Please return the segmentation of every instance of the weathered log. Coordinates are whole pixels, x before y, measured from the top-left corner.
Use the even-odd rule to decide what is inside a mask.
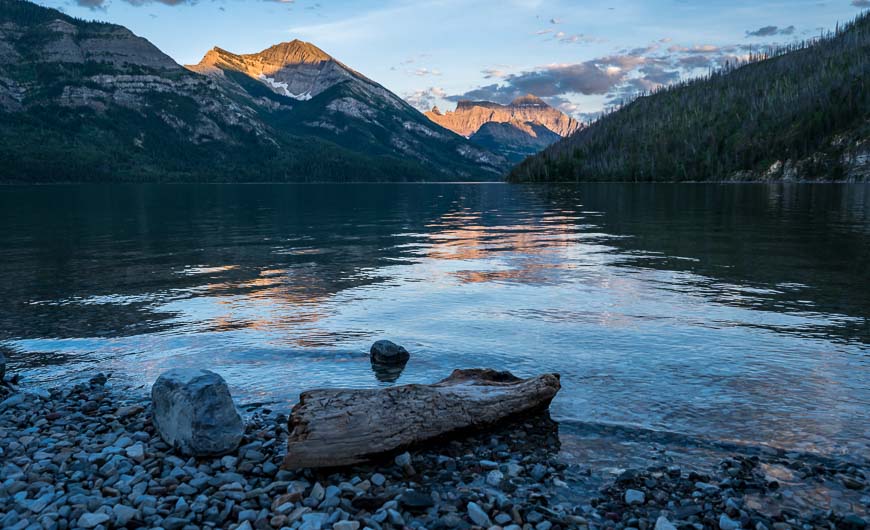
[[[538,409],[546,408],[560,388],[559,374],[546,374],[527,379],[520,379],[507,372],[482,369],[455,370],[450,377],[432,385],[415,384],[378,389],[320,389],[304,392],[291,414],[287,453],[282,466],[287,469],[346,466],[367,461],[376,456],[465,429],[482,427],[504,421]]]

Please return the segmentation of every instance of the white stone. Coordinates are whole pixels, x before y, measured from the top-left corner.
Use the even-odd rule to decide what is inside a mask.
[[[244,423],[232,400],[227,384],[218,374],[206,370],[190,369],[175,369],[162,374],[152,387],[153,417],[155,427],[164,441],[186,455],[218,455],[233,451],[237,448],[244,434]]]

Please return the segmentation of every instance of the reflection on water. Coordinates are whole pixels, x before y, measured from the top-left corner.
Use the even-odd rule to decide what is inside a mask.
[[[526,375],[546,370],[561,372],[564,389],[552,406],[556,419],[627,425],[825,452],[867,452],[870,435],[870,186],[757,185],[598,185],[544,188],[498,185],[393,185],[229,186],[161,186],[0,187],[0,298],[0,343],[26,378],[47,384],[87,375],[94,370],[113,371],[121,384],[148,385],[168,366],[205,366],[225,375],[242,401],[292,400],[302,390],[316,386],[371,386],[440,380],[454,368],[486,366]],[[404,344],[413,354],[404,371],[373,370],[366,351],[380,337]]]

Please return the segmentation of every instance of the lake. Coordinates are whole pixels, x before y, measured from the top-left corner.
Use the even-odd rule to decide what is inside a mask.
[[[26,381],[48,387],[111,371],[113,384],[145,389],[168,367],[206,367],[225,376],[240,403],[269,402],[292,403],[301,390],[324,386],[369,387],[438,380],[461,367],[494,367],[526,376],[545,371],[560,372],[564,388],[552,405],[553,417],[564,424],[614,425],[833,454],[869,454],[870,445],[870,185],[663,185],[602,184],[560,187],[529,187],[498,184],[344,184],[340,185],[112,185],[0,188],[0,346]],[[413,357],[401,374],[374,373],[367,354],[371,342],[386,337],[409,348]]]

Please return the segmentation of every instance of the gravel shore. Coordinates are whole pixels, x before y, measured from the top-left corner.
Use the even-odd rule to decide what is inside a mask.
[[[870,471],[866,465],[806,458],[777,451],[731,455],[704,472],[686,471],[674,464],[618,471],[591,494],[583,487],[596,471],[582,465],[566,463],[560,456],[559,426],[545,414],[458,440],[434,444],[367,465],[324,472],[280,470],[287,432],[287,411],[256,407],[248,413],[245,437],[239,450],[229,456],[210,458],[178,458],[155,433],[146,397],[113,389],[102,375],[89,382],[49,392],[25,389],[5,397],[0,405],[0,527],[5,529],[154,528],[177,530],[194,528],[341,530],[408,528],[490,528],[510,530],[557,530],[565,528],[707,529],[784,529],[841,528],[860,530],[867,527]],[[790,492],[807,490],[839,498],[827,508]]]

